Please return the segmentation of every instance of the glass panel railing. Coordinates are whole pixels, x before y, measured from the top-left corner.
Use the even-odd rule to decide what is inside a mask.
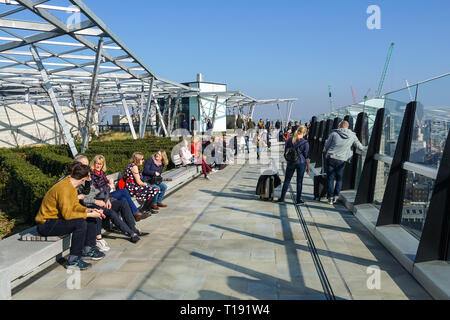
[[[450,127],[450,76],[446,76],[419,85],[417,95],[417,109],[411,148],[411,153],[409,161],[415,163],[437,168],[442,158],[444,148]]]
[[[382,136],[380,152],[383,154],[393,157],[396,149],[396,145],[403,120],[406,107],[408,103],[413,100],[416,94],[416,87],[412,87],[403,89],[385,96],[385,129]]]
[[[412,172],[408,172],[406,185],[404,199],[404,205],[403,207],[401,224],[415,236],[420,239],[433,190],[434,186],[434,180]]]
[[[378,161],[378,165],[376,179],[374,197],[374,205],[379,209],[383,200],[384,195],[389,175],[390,170],[391,166],[380,161]]]

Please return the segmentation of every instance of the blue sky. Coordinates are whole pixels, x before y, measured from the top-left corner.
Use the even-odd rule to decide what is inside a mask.
[[[405,86],[405,80],[412,84],[450,71],[450,43],[449,39],[450,23],[450,0],[414,1],[400,0],[380,1],[350,0],[304,1],[300,0],[216,1],[197,0],[193,1],[127,1],[85,0],[86,4],[106,23],[151,70],[160,76],[178,82],[194,81],[197,73],[203,73],[205,81],[228,83],[228,90],[238,90],[258,99],[283,98],[298,98],[292,117],[296,119],[309,119],[312,115],[329,111],[328,86],[333,86],[334,108],[352,104],[351,85],[360,101],[370,88],[372,96],[377,89],[390,43],[396,43],[383,91],[388,92]],[[365,24],[369,16],[366,12],[369,5],[378,5],[381,10],[382,30],[369,30]],[[254,116],[277,118],[278,114],[274,106],[265,106],[258,109]]]

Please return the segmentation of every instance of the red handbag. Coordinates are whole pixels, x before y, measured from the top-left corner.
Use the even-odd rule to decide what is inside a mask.
[[[125,186],[126,184],[124,179],[120,179],[118,185],[118,189],[125,189]]]

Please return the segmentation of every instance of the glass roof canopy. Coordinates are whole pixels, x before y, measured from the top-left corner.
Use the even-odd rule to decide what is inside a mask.
[[[283,102],[297,101],[297,99],[258,100],[238,92],[199,93],[199,89],[191,87],[162,78],[150,70],[143,61],[138,58],[81,0],[0,0],[0,97],[4,103],[47,103],[51,102],[44,85],[50,85],[54,91],[59,103],[66,104],[89,98],[95,104],[106,106],[114,106],[124,98],[132,106],[149,98],[150,90],[155,98],[206,96],[217,96],[225,99],[228,108]],[[38,65],[39,59],[48,76],[47,84]],[[38,56],[33,56],[33,48]]]
[[[170,95],[177,96],[184,93],[191,93],[199,90],[161,78],[153,72],[80,0],[42,0],[35,2],[28,0],[0,0],[0,85],[5,97],[6,102],[18,102],[25,99],[25,93],[29,93],[36,102],[48,102],[49,98],[41,84],[44,80],[32,52],[33,47],[48,75],[49,81],[60,101],[82,98],[90,95],[93,88],[93,78],[98,83],[95,88],[98,100],[116,100],[121,98],[117,83],[120,83],[120,89],[126,98],[140,98],[143,92],[149,93],[151,80],[153,80],[153,94],[158,98]]]

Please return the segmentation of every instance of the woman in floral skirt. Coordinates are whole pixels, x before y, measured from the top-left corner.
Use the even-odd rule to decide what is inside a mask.
[[[138,166],[142,166],[144,162],[144,154],[140,152],[135,152],[130,160],[130,164],[127,168],[125,174],[125,188],[129,191],[130,195],[135,197],[140,202],[145,202],[141,210],[145,212],[146,211],[150,211],[152,203],[154,197],[160,193],[159,189],[153,187],[149,184],[143,182],[141,173]]]

